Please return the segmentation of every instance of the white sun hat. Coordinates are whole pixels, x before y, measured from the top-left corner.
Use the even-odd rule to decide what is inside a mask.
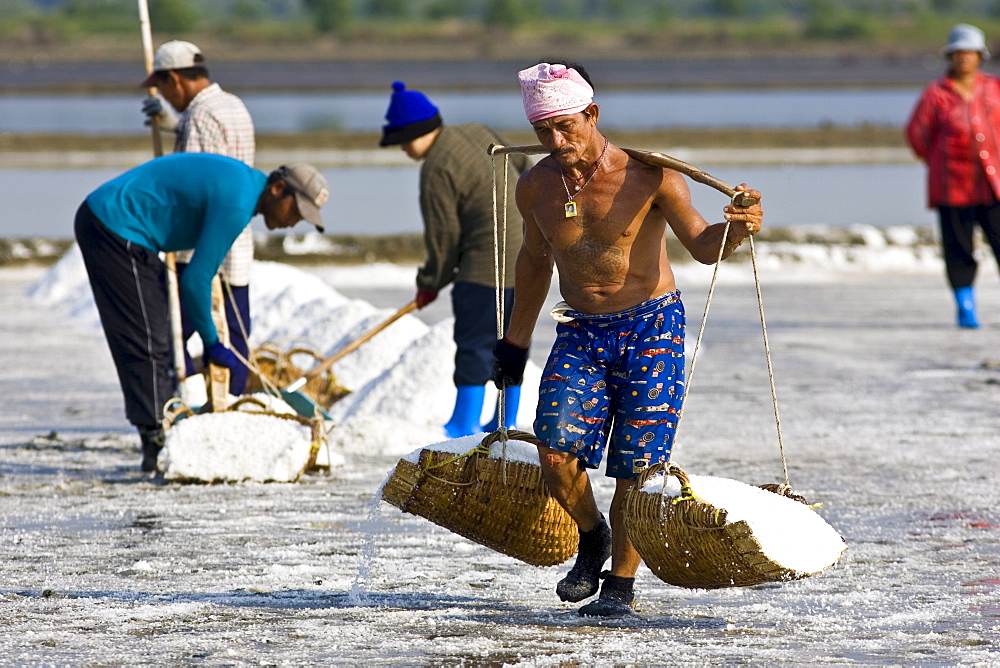
[[[967,24],[958,24],[951,29],[948,39],[948,44],[944,47],[943,52],[946,56],[956,51],[978,51],[984,60],[989,58],[990,54],[986,46],[984,33],[979,29],[974,26]]]

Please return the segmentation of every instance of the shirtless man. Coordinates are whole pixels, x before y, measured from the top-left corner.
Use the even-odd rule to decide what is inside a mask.
[[[581,66],[543,63],[519,73],[526,114],[539,140],[551,153],[519,179],[515,198],[524,221],[524,240],[516,264],[515,296],[510,324],[495,348],[494,380],[500,388],[521,380],[533,329],[548,292],[554,265],[558,270],[563,303],[556,308],[557,336],[541,379],[535,426],[543,475],[554,496],[579,526],[580,546],[575,566],[556,588],[563,601],[578,602],[600,592],[600,597],[579,609],[582,615],[616,617],[632,613],[634,578],[641,560],[623,528],[622,503],[625,492],[646,466],[668,460],[684,384],[684,313],[665,248],[667,226],[697,261],[714,264],[722,243],[725,258],[762,224],[762,207],[725,206],[723,211],[731,226],[724,241],[726,223],[709,224],[691,205],[689,189],[680,173],[644,164],[610,143],[597,128],[599,111],[587,73]],[[610,511],[610,528],[598,508],[586,468],[598,467],[608,444],[607,475],[617,480]],[[600,587],[601,569],[610,555],[612,568]],[[736,188],[760,199],[760,193],[742,184]]]

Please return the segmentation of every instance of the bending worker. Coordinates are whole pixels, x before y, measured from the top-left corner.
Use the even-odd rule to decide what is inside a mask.
[[[161,45],[155,53],[153,71],[140,85],[144,87],[156,87],[172,108],[181,113],[179,117],[172,113],[157,96],[146,97],[141,110],[149,117],[156,117],[161,130],[175,134],[173,152],[204,152],[228,156],[253,167],[255,156],[254,126],[250,115],[242,101],[210,80],[204,56],[197,46],[189,42],[174,40]],[[235,241],[220,268],[230,345],[244,358],[249,358],[249,336],[251,329],[249,287],[254,251],[252,232],[248,225]],[[244,393],[250,370],[241,362],[231,371],[229,393],[238,396]],[[194,333],[193,323],[182,301],[182,326],[184,342]],[[192,250],[182,250],[176,256],[178,275],[182,275],[191,259]],[[188,376],[195,372],[193,361],[184,345],[184,354]]]
[[[450,438],[498,429],[496,414],[488,425],[480,426],[486,383],[492,378],[492,346],[496,339],[496,280],[494,256],[493,190],[494,186],[492,159],[486,151],[491,143],[505,143],[501,137],[482,124],[443,125],[439,110],[421,92],[406,89],[403,82],[394,82],[380,146],[398,145],[411,159],[422,162],[420,174],[420,205],[424,226],[426,261],[416,274],[418,309],[434,301],[441,289],[454,282],[451,294],[456,348],[454,380],[458,393],[453,413],[444,428]],[[513,191],[518,175],[531,165],[524,154],[512,157],[507,178],[510,198],[498,193],[497,202],[511,201],[506,220],[504,294],[505,305],[513,298],[514,263],[522,238],[522,222],[513,204]],[[519,382],[504,391],[506,427],[514,426],[520,394]],[[505,308],[505,325],[510,312]],[[498,187],[504,182],[499,174]]]
[[[238,363],[236,355],[220,341],[211,314],[211,282],[228,250],[256,213],[261,214],[268,229],[290,228],[303,218],[321,228],[320,208],[328,199],[328,186],[320,171],[306,164],[279,167],[268,175],[228,157],[202,153],[182,153],[153,159],[102,185],[87,197],[76,213],[75,236],[81,250],[96,303],[124,395],[126,417],[138,430],[142,446],[142,471],[153,471],[163,442],[162,409],[177,387],[174,373],[164,266],[157,254],[193,248],[192,260],[179,282],[180,293],[210,362],[233,369]]]
[[[624,530],[622,516],[623,494],[649,465],[668,461],[684,387],[684,311],[666,251],[667,227],[698,262],[714,264],[722,245],[726,257],[763,223],[761,206],[724,206],[726,223],[709,224],[692,205],[688,188],[680,173],[642,163],[608,141],[598,128],[599,110],[588,74],[580,65],[543,63],[519,72],[525,111],[538,139],[551,153],[520,178],[515,196],[525,224],[523,245],[517,259],[515,297],[507,335],[496,343],[495,383],[500,387],[521,381],[530,340],[556,266],[563,303],[556,308],[556,339],[543,372],[534,427],[544,479],[556,499],[578,525],[580,538],[577,562],[555,590],[563,601],[579,602],[599,592],[599,598],[579,609],[582,615],[617,617],[632,613],[634,577],[641,559]],[[598,467],[607,449],[606,475],[616,480],[609,527],[596,502],[587,471]],[[612,568],[600,586],[603,564],[610,556]]]

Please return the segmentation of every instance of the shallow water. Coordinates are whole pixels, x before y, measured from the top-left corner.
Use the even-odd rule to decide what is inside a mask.
[[[707,163],[698,166],[732,185],[745,181],[764,193],[765,224],[776,227],[872,225],[934,225],[937,217],[925,207],[924,169],[920,164],[780,165],[715,165]],[[324,212],[330,234],[390,234],[423,232],[418,201],[419,166],[415,164],[396,167],[364,167],[326,168],[322,170],[330,184],[331,200]],[[0,230],[3,236],[65,238],[72,237],[72,222],[77,208],[90,191],[123,171],[119,169],[0,169],[0,193],[17,193],[34,203],[30,209],[14,207],[0,208]],[[721,209],[727,202],[724,196],[700,184],[689,183],[694,204],[710,220],[721,220]],[[251,225],[260,232],[265,230],[259,216]]]
[[[138,440],[124,427],[116,381],[100,334],[74,331],[61,316],[24,300],[23,293],[38,271],[0,270],[5,407],[0,417],[0,542],[5,558],[0,563],[0,654],[9,663],[107,664],[196,662],[214,665],[253,662],[404,664],[609,664],[718,663],[914,665],[992,664],[1000,660],[1000,515],[993,453],[1000,444],[993,410],[1000,397],[996,345],[1000,308],[995,269],[980,278],[983,330],[959,332],[939,273],[812,276],[808,282],[765,274],[764,295],[791,482],[846,539],[850,547],[842,562],[821,575],[791,583],[712,591],[667,587],[642,566],[637,579],[639,617],[605,622],[581,618],[552,591],[567,566],[534,569],[466,541],[430,523],[387,506],[373,519],[373,496],[397,457],[415,447],[399,434],[399,455],[373,453],[362,437],[345,445],[347,466],[294,484],[175,485],[158,483],[137,472]],[[753,285],[730,282],[718,287],[674,460],[689,471],[759,483],[782,480]],[[707,284],[684,274],[689,320],[695,321]],[[607,506],[612,488],[600,474],[594,480],[600,505]],[[399,287],[393,304],[410,298],[409,285]],[[359,567],[370,565],[358,598]],[[346,292],[364,298],[363,284]]]
[[[655,90],[601,91],[595,98],[602,108],[602,121],[608,129],[644,130],[671,127],[813,127],[829,124],[851,127],[864,124],[903,126],[919,95],[919,87],[879,89],[703,90]],[[0,95],[0,132],[28,133],[147,134],[140,110],[142,94],[133,95],[58,95],[52,94]],[[386,92],[318,93],[248,93],[241,96],[251,114],[258,132],[298,132],[322,129],[334,129],[355,132],[377,132],[383,123],[390,90],[386,81]],[[520,94],[513,76],[509,87],[492,92],[424,90],[439,108],[447,124],[480,122],[500,130],[527,128]]]

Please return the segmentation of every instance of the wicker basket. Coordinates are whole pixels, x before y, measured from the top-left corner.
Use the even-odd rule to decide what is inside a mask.
[[[497,432],[487,437],[478,448],[465,455],[422,449],[417,464],[401,459],[384,485],[382,498],[403,511],[418,515],[475,542],[534,566],[549,566],[563,563],[576,553],[579,533],[576,524],[548,492],[539,466],[488,457],[489,444],[499,440]],[[508,436],[513,440],[538,443],[533,434],[511,431]]]
[[[649,568],[665,583],[683,587],[708,589],[747,586],[799,579],[815,574],[791,570],[767,557],[746,521],[727,523],[727,511],[694,498],[681,500],[641,491],[644,484],[659,472],[677,477],[685,491],[690,491],[689,480],[684,471],[674,464],[656,464],[643,473],[624,497],[624,520],[629,538]],[[801,497],[794,497],[786,487],[764,486],[766,490],[788,497],[789,504],[801,502]]]
[[[274,387],[285,387],[303,376],[305,372],[293,362],[293,357],[300,356],[309,357],[317,361],[322,361],[322,357],[314,350],[305,346],[293,347],[283,353],[274,342],[265,342],[253,351],[251,356],[253,364],[247,383],[246,393],[266,391]],[[307,381],[304,390],[307,395],[327,409],[348,394],[350,390],[338,385],[334,374],[329,370]]]

